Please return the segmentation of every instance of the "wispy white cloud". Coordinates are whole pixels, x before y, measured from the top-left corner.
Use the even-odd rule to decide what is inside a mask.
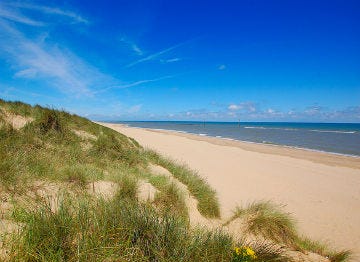
[[[12,24],[0,19],[0,58],[4,59],[10,64],[13,69],[17,70],[14,76],[18,78],[35,78],[47,82],[50,86],[55,87],[65,93],[74,95],[91,95],[93,90],[98,88],[104,84],[114,84],[118,82],[110,76],[103,74],[96,68],[92,66],[70,51],[57,44],[50,44],[42,39],[33,39],[29,37]]]
[[[44,26],[44,23],[39,21],[37,21],[25,16],[22,14],[17,10],[13,8],[10,8],[3,3],[0,2],[0,18],[13,21],[19,23],[28,25],[33,26]]]
[[[127,68],[128,68],[140,63],[152,60],[154,60],[166,53],[183,45],[189,41],[187,41],[173,46],[169,48],[168,48],[156,53],[147,56],[137,60],[125,66]],[[120,42],[124,44],[129,49],[134,53],[139,56],[143,56],[145,52],[142,48],[140,48],[138,44],[131,40],[127,37],[123,35],[120,39]],[[182,58],[176,57],[172,58],[164,59],[157,59],[162,63],[172,63],[177,62],[182,60]]]
[[[143,51],[135,44],[133,43],[131,46],[132,50],[137,54],[139,55],[143,55]]]
[[[211,110],[207,108],[191,109],[176,112],[162,113],[144,112],[141,110],[143,105],[141,104],[131,106],[122,106],[116,115],[112,115],[92,116],[92,118],[100,120],[137,119],[169,120],[178,120],[207,121],[238,121],[239,119],[242,121],[310,121],[329,122],[360,122],[360,106],[349,107],[339,110],[333,110],[322,108],[316,115],[312,115],[310,119],[307,110],[312,106],[298,110],[282,111],[270,108],[264,109],[258,108],[255,112],[235,111],[230,110],[226,107],[216,111]]]
[[[121,37],[120,41],[123,43],[137,55],[140,56],[142,56],[144,52],[143,51],[136,43],[130,40],[126,37]]]
[[[176,45],[170,47],[166,49],[162,50],[158,52],[147,56],[141,59],[135,61],[125,66],[127,68],[132,67],[140,63],[153,60],[158,58],[158,57],[171,51],[177,48],[182,46],[188,42],[190,41],[186,41],[181,43],[180,43]]]
[[[6,5],[13,8],[21,9],[25,9],[29,10],[36,11],[46,14],[53,15],[61,16],[67,18],[72,22],[79,23],[83,23],[88,24],[89,22],[88,20],[84,18],[80,15],[72,11],[68,10],[61,9],[57,7],[38,5],[28,3],[20,2],[7,2]]]
[[[158,77],[160,78],[141,80],[125,84],[108,86],[108,87],[95,91],[94,94],[102,93],[108,91],[112,89],[123,89],[138,86],[147,83],[155,82],[160,81],[166,79],[172,78],[178,75],[167,75],[169,76]]]
[[[311,116],[312,115],[316,115],[320,113],[322,111],[323,111],[324,108],[321,107],[317,105],[313,106],[310,106],[305,109],[304,113]]]
[[[180,58],[173,58],[169,59],[161,59],[160,61],[163,63],[172,63],[177,62],[183,60]]]
[[[137,104],[139,105],[135,105],[131,107],[127,110],[127,112],[132,114],[137,113],[141,110],[142,106],[142,104]]]
[[[249,102],[250,101],[246,102],[242,102],[238,104],[230,104],[227,109],[231,111],[241,111],[241,110],[249,112],[255,112],[257,110],[256,105],[254,102]]]
[[[19,78],[27,78],[32,79],[30,78],[35,78],[37,74],[37,70],[34,68],[26,68],[28,69],[21,70],[15,73],[14,76],[14,77]]]
[[[227,108],[227,112],[228,116],[235,118],[244,118],[250,120],[284,121],[309,121],[336,122],[349,121],[358,122],[360,119],[360,106],[353,106],[338,110],[332,109],[317,105],[310,106],[300,109],[282,110],[271,108],[262,109],[259,107],[254,107],[255,103],[251,102],[244,102],[237,104],[230,104]]]
[[[219,70],[223,70],[226,69],[226,65],[223,64],[218,67]]]

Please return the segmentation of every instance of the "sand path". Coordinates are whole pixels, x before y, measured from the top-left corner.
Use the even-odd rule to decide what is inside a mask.
[[[199,171],[200,175],[204,177],[217,192],[221,206],[223,217],[230,216],[233,209],[239,204],[244,204],[258,200],[271,200],[286,205],[285,208],[288,212],[292,213],[298,222],[300,232],[312,238],[325,241],[338,248],[354,249],[356,255],[360,254],[360,159],[343,157],[320,153],[263,145],[250,145],[246,143],[224,142],[218,139],[209,139],[191,135],[182,135],[172,132],[161,132],[135,128],[130,128],[115,124],[103,124],[133,138],[143,145],[156,150],[165,155],[186,163],[192,168]]]

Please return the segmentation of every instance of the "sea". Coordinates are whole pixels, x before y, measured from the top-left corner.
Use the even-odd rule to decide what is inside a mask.
[[[332,153],[360,157],[360,123],[305,123],[283,122],[204,122],[182,121],[123,121],[115,123],[120,123],[132,127],[144,128],[160,130],[166,130],[212,137],[256,143],[278,145]]]

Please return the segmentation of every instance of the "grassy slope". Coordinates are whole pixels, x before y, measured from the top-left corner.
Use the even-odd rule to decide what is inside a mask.
[[[191,229],[187,217],[187,211],[180,192],[176,187],[168,181],[149,174],[147,167],[150,161],[160,162],[177,174],[181,173],[180,180],[185,183],[199,200],[200,209],[205,216],[214,217],[219,215],[219,209],[215,193],[205,182],[186,169],[168,160],[163,159],[155,153],[146,151],[135,141],[123,135],[75,115],[38,106],[33,107],[19,102],[6,102],[0,99],[0,186],[2,195],[11,196],[13,208],[4,217],[22,226],[20,231],[6,235],[4,246],[8,251],[7,259],[13,261],[113,261],[231,261],[233,255],[232,246],[244,244],[237,242],[225,232]],[[59,195],[57,208],[53,210],[49,202],[39,201],[33,195],[37,181],[44,181],[67,186],[63,194]],[[89,184],[98,180],[107,180],[119,183],[119,189],[114,198],[108,199],[99,198],[87,193]],[[160,190],[153,204],[140,202],[136,200],[137,180],[145,177]],[[283,258],[278,249],[258,244],[255,248],[259,258],[270,261]],[[16,131],[9,123],[9,115],[19,115],[32,120]],[[26,204],[18,200],[26,196]],[[198,185],[189,185],[195,181]],[[207,195],[202,200],[200,195]]]
[[[38,106],[33,107],[19,102],[6,102],[0,99],[0,189],[13,199],[13,209],[4,217],[22,225],[22,230],[7,237],[6,246],[9,251],[8,260],[15,261],[115,261],[232,261],[233,255],[232,247],[246,245],[241,241],[236,242],[230,235],[220,231],[196,230],[190,228],[184,198],[178,188],[165,177],[150,174],[147,167],[150,162],[162,166],[170,171],[178,180],[186,185],[189,191],[198,201],[198,208],[201,214],[207,217],[220,217],[219,207],[215,192],[207,183],[194,172],[187,168],[161,156],[153,151],[144,150],[136,141],[112,130],[75,115]],[[32,204],[24,205],[17,201],[22,196],[32,196],[34,186],[39,180],[67,186],[65,192],[59,198],[59,206],[55,211],[51,209],[49,203],[30,197]],[[96,198],[85,190],[91,183],[99,180],[113,181],[119,185],[119,189],[113,199]],[[273,245],[252,243],[259,261],[286,261],[280,249]],[[152,204],[137,201],[136,194],[139,179],[146,179],[160,191]],[[252,233],[273,231],[274,227],[266,228],[267,225],[274,226],[265,215],[257,219],[249,229]],[[19,115],[32,120],[19,130],[14,129],[8,122],[9,115]],[[313,241],[296,241],[302,247],[315,248]],[[289,234],[285,231],[285,237],[295,237],[295,230],[289,221]],[[238,210],[238,217],[251,213],[254,209],[250,212]]]

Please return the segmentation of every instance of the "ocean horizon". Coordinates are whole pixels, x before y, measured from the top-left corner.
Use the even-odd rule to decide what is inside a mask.
[[[236,140],[246,142],[284,146],[344,155],[360,157],[360,123],[321,123],[299,122],[226,122],[204,121],[107,121],[107,122],[124,124],[131,127],[155,129],[156,130],[165,130],[219,138],[224,139]]]

